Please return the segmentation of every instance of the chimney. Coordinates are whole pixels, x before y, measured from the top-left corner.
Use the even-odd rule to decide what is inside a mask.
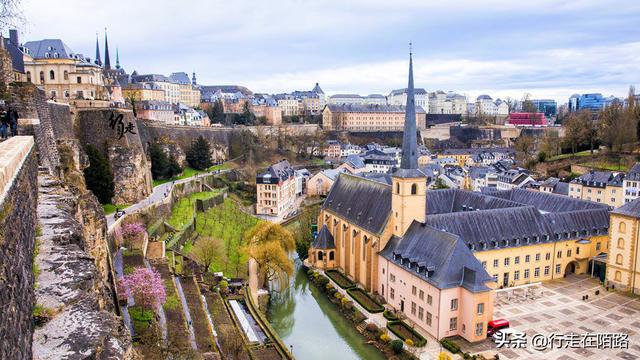
[[[17,47],[19,46],[19,44],[18,33],[16,29],[12,29],[10,30],[9,31],[9,39],[12,44]]]

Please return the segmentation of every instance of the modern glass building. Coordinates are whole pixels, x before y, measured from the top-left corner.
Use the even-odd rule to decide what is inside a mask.
[[[557,104],[555,100],[547,99],[535,99],[530,101],[536,106],[538,112],[544,113],[545,117],[555,117],[557,114]]]
[[[589,93],[591,94],[572,95],[569,100],[569,112],[577,111],[585,109],[593,111],[599,111],[612,104],[616,102],[622,102],[619,98],[613,97],[615,96],[604,97],[599,93]]]

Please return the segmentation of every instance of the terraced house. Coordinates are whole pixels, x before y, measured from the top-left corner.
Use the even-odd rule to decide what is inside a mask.
[[[587,273],[593,258],[606,252],[609,226],[608,206],[558,195],[515,188],[478,193],[453,189],[427,191],[427,178],[417,165],[416,124],[414,108],[412,66],[410,61],[409,82],[400,168],[393,171],[390,183],[341,173],[321,208],[318,220],[320,235],[309,251],[309,262],[316,267],[338,269],[366,290],[384,297],[388,305],[405,313],[419,331],[438,338],[460,336],[472,342],[485,339],[488,321],[493,319],[494,289],[563,277],[566,273]]]
[[[625,173],[621,173],[606,171],[593,171],[593,170],[576,178],[571,181],[569,187],[569,197],[580,199],[606,204],[612,207],[619,207],[623,205],[625,199],[623,187],[623,182],[625,177]]]

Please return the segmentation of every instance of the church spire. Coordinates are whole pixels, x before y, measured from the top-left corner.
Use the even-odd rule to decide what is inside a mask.
[[[102,64],[100,55],[99,44],[99,39],[97,31],[96,33],[96,48],[95,63],[99,66],[103,65]]]
[[[119,56],[119,51],[117,47],[116,49],[116,69],[120,69]]]
[[[107,31],[105,27],[105,54],[104,67],[106,70],[110,70],[111,68],[109,52],[108,46]]]
[[[418,165],[417,160],[417,136],[416,113],[414,89],[411,42],[410,45],[410,54],[409,73],[407,93],[407,99],[403,135],[401,169],[417,169]]]

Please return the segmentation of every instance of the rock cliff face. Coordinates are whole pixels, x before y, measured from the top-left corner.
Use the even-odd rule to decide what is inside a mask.
[[[150,167],[139,136],[139,130],[136,126],[136,122],[131,111],[115,109],[93,109],[89,110],[78,110],[76,117],[76,128],[80,144],[84,147],[90,144],[101,150],[109,160],[116,186],[115,195],[112,201],[116,204],[133,204],[147,197],[152,192],[152,183]],[[124,131],[128,125],[133,127],[128,131]]]
[[[106,235],[106,221],[99,205],[92,194],[75,195],[59,181],[45,174],[41,174],[38,207],[38,216],[42,229],[42,234],[39,238],[39,251],[36,261],[40,268],[40,273],[37,279],[36,301],[49,319],[43,326],[36,328],[33,338],[33,359],[91,358],[104,359],[125,359],[133,357],[130,334],[113,311],[114,303],[108,281],[109,277]]]

